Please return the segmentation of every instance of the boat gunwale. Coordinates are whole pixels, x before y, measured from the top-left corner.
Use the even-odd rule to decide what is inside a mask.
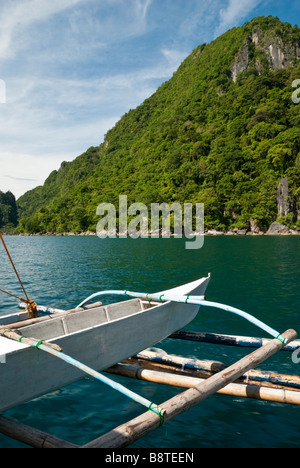
[[[172,301],[158,303],[158,301],[153,301],[153,306],[151,307],[151,300],[149,308],[140,310],[131,314],[111,320],[97,324],[68,333],[56,336],[52,338],[44,338],[44,340],[50,343],[55,343],[60,342],[61,345],[64,338],[71,337],[94,330],[109,324],[120,322],[134,316],[137,317],[150,311],[169,306]],[[142,309],[142,304],[147,302],[143,299],[138,298],[134,298],[123,301],[116,302],[111,304],[94,307],[90,307],[89,309],[81,309],[68,314],[66,310],[66,314],[58,316],[51,313],[49,321],[35,323],[22,327],[21,323],[16,322],[16,327],[14,331],[21,332],[26,329],[33,331],[31,337],[38,339],[41,337],[34,335],[34,329],[43,324],[51,324],[55,321],[81,314],[87,314],[101,308],[113,307],[121,304],[125,306],[127,303],[139,302]],[[185,284],[171,290],[174,291],[178,289],[186,288],[186,294],[190,293],[207,281],[210,281],[210,275],[207,277],[203,277],[193,282]],[[1,347],[6,344],[1,340],[8,340],[4,337],[0,337],[0,353],[8,355],[12,353],[29,350],[30,346],[20,342],[13,342],[15,346],[9,346],[13,349],[7,352],[2,352]],[[184,307],[195,307],[195,305],[188,304]],[[0,324],[0,328],[5,329],[5,324],[2,328]]]
[[[72,313],[63,315],[57,317],[54,315],[49,315],[49,321],[33,323],[29,325],[21,326],[22,322],[16,322],[16,327],[14,331],[22,333],[22,330],[34,331],[34,329],[39,327],[42,325],[49,326],[58,321],[62,321],[64,318],[77,316],[81,314],[85,315],[89,313],[94,312],[98,309],[105,308],[110,306],[114,306],[119,304],[123,304],[123,302],[118,302],[116,303],[110,304],[87,309],[82,309]],[[85,333],[89,331],[111,323],[113,323],[123,319],[127,319],[129,317],[146,311],[147,309],[141,311],[118,318],[86,327],[80,329],[72,332],[63,334],[50,338],[46,338],[43,340],[50,343],[54,343],[58,340],[62,340],[67,337],[76,336],[76,334]],[[30,345],[15,341],[11,344],[15,345],[15,349],[14,349],[4,354],[8,354],[32,348]],[[124,303],[143,302],[139,299],[132,299],[128,301],[124,301]],[[0,350],[1,348],[1,341],[5,339],[7,343],[7,339],[5,337],[0,337]],[[34,333],[30,334],[34,338],[40,339],[38,337],[34,337]],[[167,303],[162,303],[158,305],[161,306]],[[30,337],[27,334],[23,337]],[[3,328],[5,328],[5,324]]]
[[[106,326],[110,324],[117,323],[126,320],[131,317],[136,317],[143,314],[148,313],[151,309],[151,312],[158,308],[164,308],[172,302],[170,301],[166,302],[162,302],[154,306],[147,309],[140,310],[122,317],[116,318],[97,324],[83,328],[67,333],[50,338],[46,338],[43,340],[52,343],[58,343],[62,344],[64,338],[71,337],[88,332]],[[29,331],[34,331],[34,328],[36,328],[41,324],[37,323],[37,324],[28,325],[24,327],[19,327],[15,330],[21,332],[26,328]],[[55,318],[49,322],[43,322],[43,324],[48,325],[52,324],[55,319],[55,321],[62,320],[67,316],[63,316]],[[23,349],[30,348],[32,347],[23,343],[13,342],[17,345],[22,345]],[[138,302],[141,304],[144,302],[140,299],[135,299],[128,301],[124,301],[124,303],[133,302]],[[83,310],[73,313],[76,314],[95,311],[96,309]],[[114,303],[108,305],[113,306],[121,303]],[[40,337],[31,336],[35,338],[39,339]],[[29,337],[26,333],[25,337]],[[103,306],[104,308],[108,306]],[[74,316],[72,312],[72,317]],[[32,334],[29,335],[34,335],[34,333]]]

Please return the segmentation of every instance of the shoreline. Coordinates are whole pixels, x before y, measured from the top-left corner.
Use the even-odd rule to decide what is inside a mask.
[[[287,232],[266,233],[262,232],[258,233],[253,233],[249,231],[245,233],[230,231],[226,232],[214,231],[205,231],[204,234],[195,234],[191,239],[194,237],[200,237],[204,235],[204,237],[264,237],[262,236],[271,237],[277,236],[284,237],[282,236],[289,237],[300,236],[300,231],[290,230]],[[101,238],[102,237],[93,232],[87,231],[89,232],[83,232],[77,233],[72,232],[66,233],[39,233],[29,234],[25,233],[17,234],[10,234],[2,233],[7,236],[26,237],[97,237]],[[172,238],[176,237],[172,234],[169,236],[165,236],[161,235],[158,237],[152,237],[150,232],[148,237],[144,237],[145,239],[150,238]],[[116,236],[110,238],[118,238],[122,239],[132,237],[129,235],[127,236],[116,234]],[[109,238],[111,236],[107,235],[102,238]],[[187,238],[183,233],[182,238]]]
[[[268,231],[266,232],[244,228],[245,229],[235,229],[227,231],[207,230],[202,233],[194,233],[190,238],[205,236],[210,236],[214,237],[223,236],[252,236],[256,237],[265,236],[296,236],[300,235],[300,229],[292,229],[285,225],[277,222],[274,222],[270,227]],[[127,231],[123,232],[118,232],[114,231],[102,231],[98,234],[92,231],[78,232],[71,232],[57,233],[53,232],[41,233],[35,233],[31,234],[27,233],[3,233],[3,235],[11,236],[38,237],[94,237],[105,238],[109,237],[114,238],[125,238],[132,237]],[[175,237],[174,234],[170,234],[169,232],[165,232],[160,229],[159,232],[148,232],[148,236],[143,238],[170,238]],[[190,237],[183,234],[180,238],[188,238]]]

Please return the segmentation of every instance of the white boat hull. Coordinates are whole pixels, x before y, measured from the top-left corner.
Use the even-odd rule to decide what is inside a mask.
[[[156,344],[182,328],[195,318],[199,310],[199,306],[191,304],[182,304],[170,302],[158,304],[150,308],[139,299],[135,299],[115,304],[77,312],[65,316],[55,317],[47,321],[19,328],[22,336],[35,338],[58,344],[63,349],[64,353],[98,371],[104,370]],[[50,355],[21,343],[11,341],[1,336],[0,341],[0,355],[3,362],[0,366],[0,412],[53,391],[76,381],[84,376],[81,371]],[[210,279],[208,277],[172,290],[173,295],[178,294],[204,295]],[[4,325],[0,319],[0,327]]]

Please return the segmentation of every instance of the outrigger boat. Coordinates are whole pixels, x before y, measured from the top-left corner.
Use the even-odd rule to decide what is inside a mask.
[[[0,365],[0,412],[58,389],[82,378],[84,373],[63,360],[56,359],[50,354],[40,352],[24,342],[26,338],[34,337],[35,345],[44,340],[47,344],[58,346],[67,355],[98,371],[106,369],[156,344],[193,321],[199,310],[199,304],[182,304],[168,301],[164,302],[136,298],[104,306],[99,304],[85,308],[78,308],[72,311],[60,311],[55,314],[47,314],[42,317],[23,321],[24,313],[11,314],[0,318],[0,333],[5,335],[0,337],[0,355],[5,365]],[[159,297],[170,295],[195,295],[204,296],[210,280],[209,276],[171,290],[157,293]],[[9,330],[20,337],[20,341],[9,340],[10,335]]]
[[[0,412],[32,400],[78,380],[87,374],[125,395],[148,409],[146,413],[130,423],[130,430],[125,426],[90,443],[85,447],[125,447],[142,436],[220,390],[236,396],[238,391],[243,396],[300,405],[299,393],[300,381],[298,377],[267,373],[250,374],[253,381],[263,380],[268,386],[274,383],[273,394],[260,393],[260,389],[267,390],[262,383],[253,388],[248,385],[249,371],[280,350],[300,352],[300,343],[294,330],[288,330],[282,334],[248,313],[227,305],[207,301],[205,295],[210,279],[210,275],[179,287],[154,294],[115,290],[98,292],[87,298],[74,309],[66,311],[39,306],[29,299],[0,232],[0,238],[5,248],[25,295],[25,311],[0,317]],[[206,381],[196,377],[202,363],[187,360],[175,371],[176,379],[167,370],[163,376],[155,370],[155,376],[147,371],[149,355],[149,349],[167,337],[250,347],[260,348],[229,367],[221,368],[208,377],[205,363]],[[194,320],[201,306],[216,308],[238,315],[271,335],[273,340],[185,332],[181,329]],[[98,372],[103,371],[110,373],[190,388],[184,393],[158,406]],[[0,416],[0,431],[36,447],[48,445],[52,447],[71,446],[65,441],[54,440],[46,434],[35,434],[34,440],[28,438],[28,429]],[[158,364],[160,369],[167,364],[167,369],[177,365],[178,357],[150,355],[152,369]],[[87,306],[90,301],[107,295],[111,296],[122,295],[131,299],[107,305],[98,302]],[[247,379],[243,389],[226,387],[240,378]],[[187,382],[184,370],[192,365],[192,381]],[[0,289],[4,293],[19,298],[13,294]],[[155,413],[155,419],[149,412]]]

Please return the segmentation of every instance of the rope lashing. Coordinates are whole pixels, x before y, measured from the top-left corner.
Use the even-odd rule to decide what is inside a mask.
[[[157,415],[159,416],[160,420],[161,426],[163,425],[165,421],[164,417],[165,413],[165,410],[162,409],[158,406],[153,403],[151,403],[151,404],[148,409],[148,410],[153,412]],[[157,406],[156,407],[154,410],[153,406]]]
[[[281,343],[286,344],[286,339],[284,339],[281,335],[280,333],[279,335],[275,338],[281,342]]]
[[[39,350],[39,347],[43,344],[43,340],[41,340],[35,345],[35,349]]]
[[[21,297],[17,296],[2,289],[0,289],[0,293],[1,292],[15,298],[24,303],[25,307],[25,309],[23,309],[23,312],[27,312],[30,318],[34,318],[38,317],[38,308],[37,304],[33,301],[29,299],[24,299]]]

